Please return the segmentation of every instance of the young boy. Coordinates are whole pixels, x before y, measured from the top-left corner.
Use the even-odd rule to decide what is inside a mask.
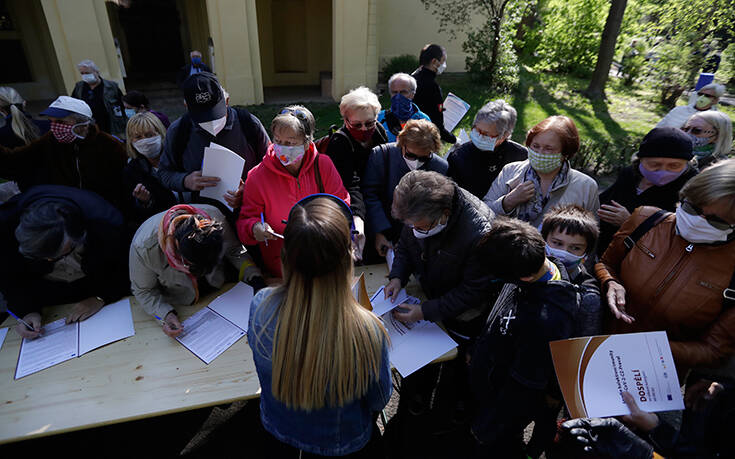
[[[506,282],[488,318],[484,332],[477,342],[470,366],[470,375],[476,410],[471,429],[477,443],[477,457],[526,458],[526,451],[521,439],[525,427],[536,417],[548,411],[547,400],[551,397],[558,399],[558,390],[548,342],[574,336],[575,322],[579,309],[578,288],[570,282],[563,264],[557,265],[546,256],[546,244],[540,233],[528,223],[498,216],[492,223],[492,228],[481,240],[479,248],[488,260],[500,260],[489,267],[492,274]]]

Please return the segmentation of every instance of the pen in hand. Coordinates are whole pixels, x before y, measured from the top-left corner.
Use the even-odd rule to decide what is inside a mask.
[[[36,331],[33,327],[24,320],[19,317],[8,309],[5,310],[14,318],[14,319],[20,323],[21,323],[30,331]]]
[[[262,223],[264,230],[265,228],[264,215],[262,211],[260,215],[261,217],[261,225]],[[266,238],[264,241],[266,248],[268,245],[268,241]]]
[[[158,316],[154,314],[154,317],[165,324],[168,325],[171,330],[178,330],[178,328],[173,324],[165,322],[166,321],[162,319]]]

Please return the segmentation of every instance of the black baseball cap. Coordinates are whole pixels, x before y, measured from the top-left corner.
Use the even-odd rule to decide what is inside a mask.
[[[224,117],[227,114],[226,103],[222,89],[215,75],[208,72],[199,72],[191,75],[184,80],[182,87],[189,114],[194,122],[199,123],[210,121]]]

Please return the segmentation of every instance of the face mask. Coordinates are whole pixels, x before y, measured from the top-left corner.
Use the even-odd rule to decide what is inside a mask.
[[[571,253],[567,251],[560,249],[552,248],[547,243],[546,248],[546,253],[547,255],[555,258],[565,265],[566,268],[571,269],[579,265],[584,258],[584,255],[579,256]]]
[[[95,74],[82,74],[81,76],[82,80],[88,84],[92,84],[96,82],[97,80],[97,78]]]
[[[695,106],[698,108],[702,109],[706,107],[712,103],[712,98],[708,96],[702,95],[697,98]]]
[[[447,66],[446,61],[440,65],[437,69],[437,75],[438,75],[442,74],[445,70]]]
[[[411,171],[417,170],[421,165],[420,161],[416,160],[410,160],[408,159],[404,156],[403,158],[406,164]]]
[[[430,237],[435,235],[441,232],[447,225],[447,223],[442,224],[438,223],[436,226],[427,232],[420,232],[414,228],[412,229],[414,236],[418,239],[422,239]]]
[[[133,141],[133,146],[139,153],[148,158],[153,159],[157,158],[161,153],[161,138],[160,134],[152,137],[140,139],[134,142]]]
[[[698,147],[709,144],[711,140],[707,137],[698,137],[691,133],[687,133],[692,142],[693,147]]]
[[[191,58],[191,61],[193,65],[197,65],[197,66],[201,64],[202,62],[201,57],[196,56]]]
[[[562,163],[562,154],[545,154],[536,152],[530,148],[528,148],[528,159],[531,166],[534,170],[540,173],[549,173],[561,167]]]
[[[657,186],[662,186],[672,182],[688,170],[688,166],[678,172],[667,171],[663,170],[655,171],[651,171],[645,168],[642,163],[639,166],[639,171],[646,179],[652,183]]]
[[[375,131],[375,127],[365,130],[352,128],[348,126],[348,130],[350,134],[353,138],[359,142],[364,143],[371,139]]]
[[[199,123],[199,126],[213,136],[217,136],[220,131],[225,127],[227,119],[226,114],[224,117],[207,122]]]
[[[300,160],[304,155],[305,151],[305,145],[285,146],[277,144],[274,144],[274,152],[276,156],[279,160],[283,166],[287,166],[296,162]]]
[[[135,109],[131,109],[127,108],[125,110],[125,114],[128,119],[132,118],[136,113]]]
[[[409,119],[414,113],[414,107],[412,101],[401,94],[395,94],[391,99],[391,112],[400,120],[405,121]]]
[[[499,137],[491,137],[480,134],[476,129],[472,129],[470,133],[470,138],[473,144],[479,149],[483,151],[493,151],[496,143]]]
[[[729,235],[733,232],[732,228],[724,230],[718,229],[714,227],[701,215],[692,215],[683,210],[680,205],[676,210],[676,229],[678,234],[684,239],[692,243],[712,243],[726,241]]]
[[[64,124],[57,121],[52,121],[50,124],[50,129],[54,137],[58,142],[63,143],[69,143],[73,142],[77,138],[83,138],[75,133],[73,129],[78,126],[87,124],[89,123],[81,123],[73,125]]]

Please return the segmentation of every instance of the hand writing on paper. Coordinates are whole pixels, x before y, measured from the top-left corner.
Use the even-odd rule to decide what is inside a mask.
[[[75,304],[70,313],[66,319],[66,324],[78,321],[82,321],[93,315],[103,307],[104,303],[95,297],[90,297]]]
[[[132,193],[133,197],[134,197],[138,200],[144,204],[148,203],[151,197],[150,193],[145,186],[141,183],[137,184]]]
[[[398,278],[392,278],[389,282],[384,289],[384,298],[391,298],[392,304],[397,298],[401,289],[401,280]]]
[[[528,202],[534,197],[536,193],[534,183],[530,180],[521,183],[512,189],[502,200],[502,205],[505,211],[509,212],[519,205]]]
[[[257,222],[253,227],[253,236],[257,241],[262,242],[268,240],[275,240],[279,238],[273,234],[276,234],[267,222],[265,223]]]
[[[33,327],[33,331],[29,330],[24,324],[18,323],[15,328],[16,332],[23,338],[28,339],[34,339],[41,335],[42,332],[41,327],[41,314],[34,312],[30,313],[23,317],[24,321]]]
[[[203,176],[202,175],[201,171],[195,171],[186,176],[184,180],[184,187],[189,190],[194,191],[199,191],[207,187],[211,187],[216,186],[219,181],[220,181],[219,177]]]
[[[659,423],[659,419],[656,414],[647,412],[640,409],[637,404],[634,397],[628,392],[624,391],[622,395],[623,400],[631,412],[631,414],[622,416],[622,421],[626,424],[644,432],[649,432],[656,428]]]
[[[170,311],[164,318],[162,329],[164,333],[168,336],[173,338],[179,335],[183,332],[183,325],[181,324],[175,311]]]
[[[625,207],[613,200],[610,204],[603,204],[597,212],[600,219],[601,220],[617,227],[620,227],[631,215]]]
[[[381,233],[376,233],[375,240],[375,248],[379,255],[384,257],[389,249],[393,249],[393,244]]]
[[[223,197],[228,205],[234,209],[240,207],[242,200],[242,195],[244,187],[244,183],[241,179],[237,190],[231,190],[227,191]]]
[[[607,284],[607,291],[606,295],[609,308],[616,318],[624,321],[629,324],[635,321],[634,317],[629,315],[625,311],[625,306],[626,302],[625,298],[626,292],[624,287],[619,283],[615,281],[609,281]]]
[[[425,319],[422,310],[421,305],[417,305],[413,304],[403,303],[395,308],[392,312],[393,316],[398,320],[406,324],[412,323]]]

